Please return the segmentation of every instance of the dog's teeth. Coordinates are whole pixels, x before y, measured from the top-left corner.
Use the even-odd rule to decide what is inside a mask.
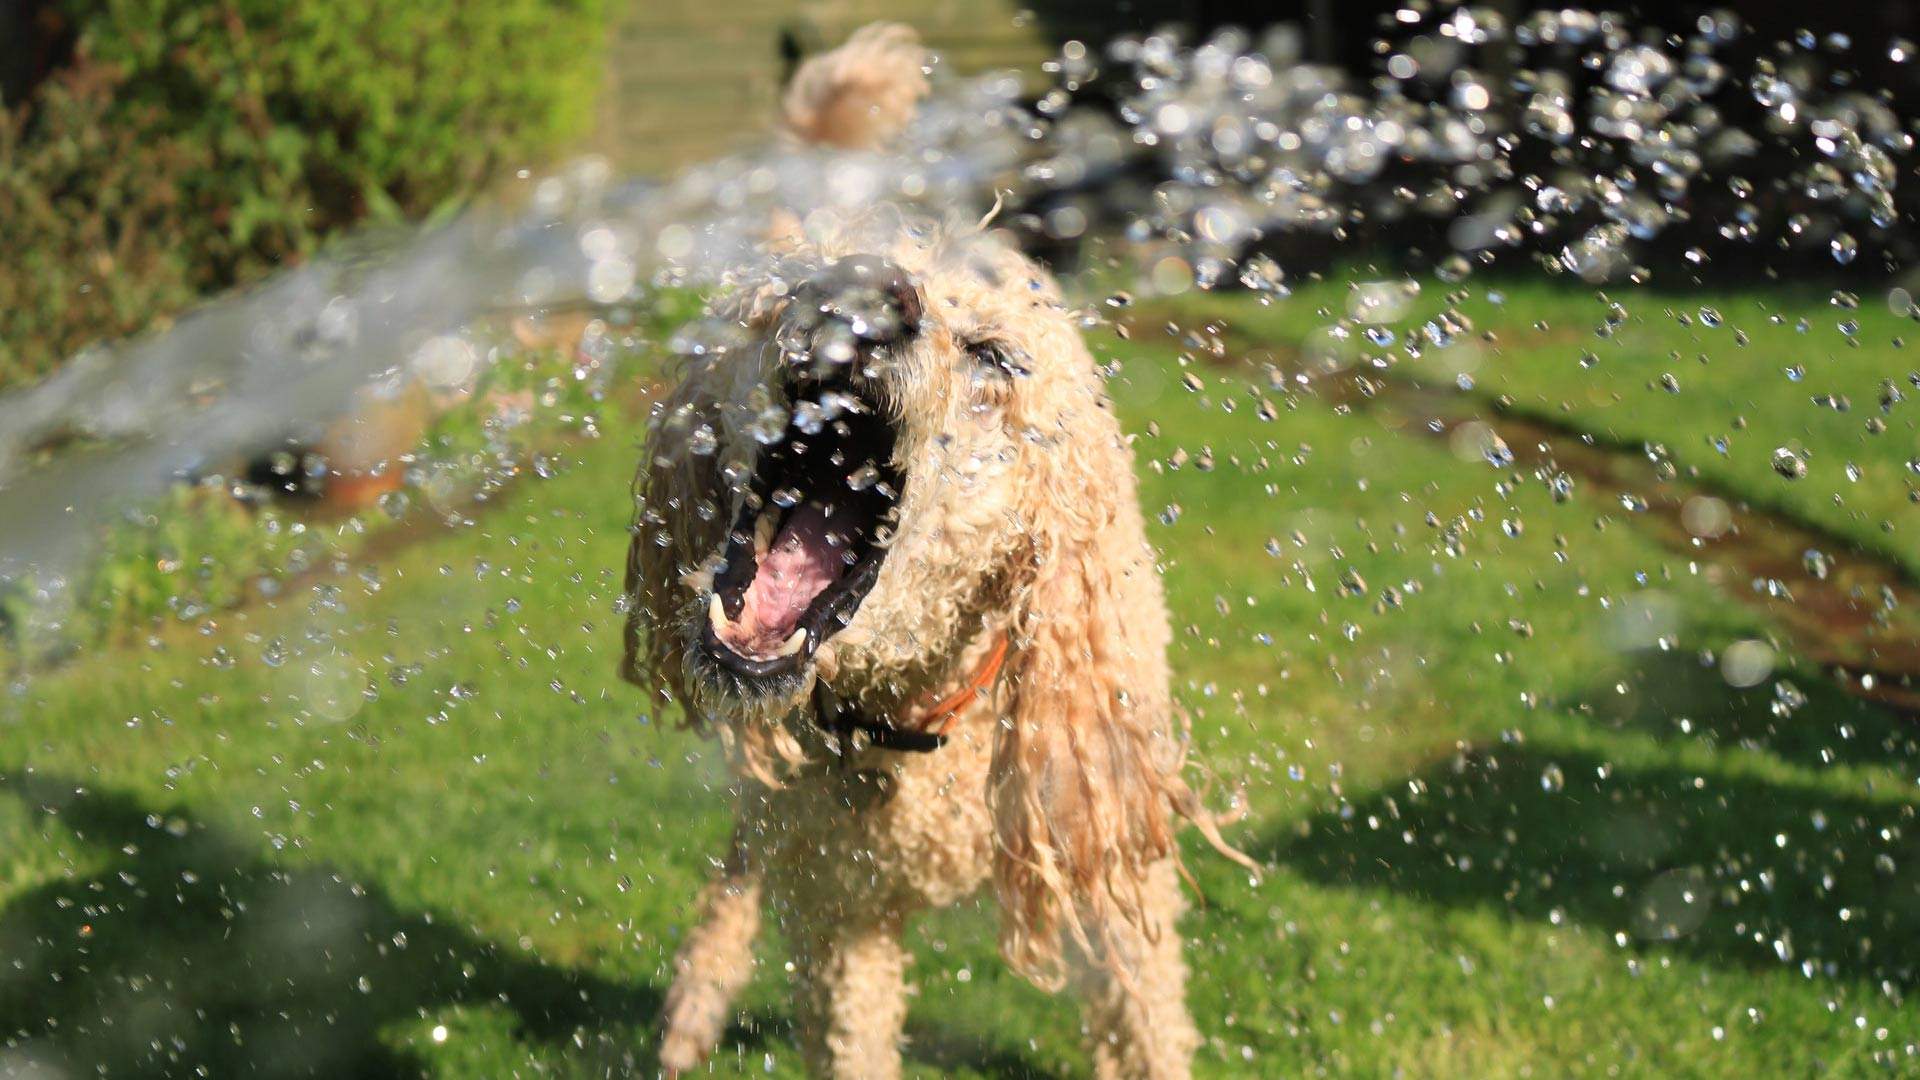
[[[717,592],[711,594],[708,614],[711,627],[717,633],[722,631],[728,626],[728,621],[721,598]]]
[[[803,647],[806,639],[806,633],[804,629],[796,629],[792,635],[781,646],[776,655],[780,657],[786,657],[798,654]]]
[[[761,515],[756,522],[754,537],[754,545],[756,557],[763,557],[767,553],[774,538],[777,524],[775,514],[770,510]]]

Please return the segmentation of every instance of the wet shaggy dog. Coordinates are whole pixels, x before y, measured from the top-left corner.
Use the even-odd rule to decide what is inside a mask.
[[[991,883],[1002,913],[1001,952],[1014,968],[1045,988],[1075,987],[1100,1076],[1184,1077],[1198,1037],[1185,1009],[1175,824],[1184,815],[1210,829],[1184,776],[1185,738],[1169,695],[1167,611],[1136,499],[1129,446],[1105,398],[1102,377],[1052,279],[988,233],[889,219],[827,220],[816,214],[714,302],[713,320],[732,334],[688,361],[679,385],[656,409],[636,486],[625,675],[683,708],[690,724],[721,738],[738,780],[736,832],[679,953],[663,1019],[661,1063],[671,1073],[693,1068],[716,1046],[749,970],[763,907],[775,914],[794,953],[798,1032],[814,1074],[863,1079],[897,1076],[906,1003],[904,929],[915,912],[960,901]],[[835,80],[816,77],[813,94],[835,94]],[[867,115],[842,103],[817,113]]]

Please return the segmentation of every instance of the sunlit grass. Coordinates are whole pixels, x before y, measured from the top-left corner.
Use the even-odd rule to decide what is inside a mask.
[[[1206,898],[1186,923],[1205,1075],[1853,1075],[1879,1052],[1908,1072],[1920,857],[1908,837],[1915,755],[1909,728],[1838,695],[1818,673],[1781,661],[1808,703],[1775,717],[1775,681],[1736,692],[1705,654],[1766,627],[1674,555],[1584,498],[1556,504],[1545,490],[1311,395],[1263,420],[1243,369],[1195,365],[1196,390],[1181,380],[1174,340],[1101,344],[1122,366],[1112,386],[1137,445],[1152,536],[1163,551],[1176,628],[1176,677],[1220,801],[1241,787],[1250,815],[1231,835],[1273,868],[1259,884],[1199,848],[1189,858]],[[610,422],[550,480],[527,480],[462,529],[434,534],[380,564],[140,648],[97,653],[0,698],[0,845],[0,1051],[88,1072],[436,1072],[450,1076],[650,1070],[649,1029],[689,903],[727,831],[724,782],[714,746],[675,731],[614,676],[629,481],[639,432]],[[1679,367],[1680,395],[1638,387],[1693,330],[1669,328],[1648,300],[1596,369],[1579,368],[1577,343],[1521,350],[1534,320],[1590,332],[1598,301],[1542,287],[1473,317],[1503,343],[1475,369],[1476,384],[1622,440],[1662,430],[1679,461],[1852,534],[1878,536],[1865,501],[1837,510],[1815,492],[1876,400],[1865,388],[1831,431],[1802,384],[1765,382],[1785,352],[1754,325],[1745,384],[1731,359]],[[1080,1075],[1086,1070],[1072,1010],[1008,977],[994,957],[990,911],[934,915],[919,929],[909,1062],[918,1075]],[[779,942],[770,940],[718,1073],[796,1075]],[[1771,441],[1761,422],[1800,423],[1820,448],[1810,477],[1790,486],[1741,451],[1720,459],[1695,439],[1732,408],[1749,416],[1743,447]],[[1196,299],[1281,348],[1304,316]],[[1869,380],[1866,348],[1832,358],[1835,379]],[[1609,384],[1633,407],[1593,400]],[[1754,301],[1722,302],[1729,324]]]
[[[1239,341],[1257,343],[1282,362],[1333,353],[1349,364],[1366,356],[1395,357],[1393,373],[1443,387],[1466,387],[1473,397],[1634,450],[1655,449],[1687,474],[1760,507],[1781,510],[1920,573],[1919,433],[1920,358],[1908,344],[1920,329],[1906,292],[1788,284],[1721,295],[1623,284],[1595,287],[1502,275],[1450,285],[1427,276],[1401,314],[1384,324],[1396,334],[1392,345],[1372,346],[1356,328],[1345,343],[1329,342],[1325,330],[1357,312],[1353,282],[1406,282],[1400,275],[1352,271],[1303,284],[1294,296],[1263,306],[1245,292],[1184,297],[1177,307],[1193,325],[1220,318]],[[1407,341],[1422,341],[1422,324],[1451,307],[1472,329],[1410,363],[1403,358]],[[1806,465],[1805,475],[1791,480],[1776,467],[1776,452],[1785,448]]]

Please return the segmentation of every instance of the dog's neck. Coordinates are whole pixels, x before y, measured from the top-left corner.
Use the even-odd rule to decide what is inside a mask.
[[[854,692],[843,685],[818,684],[803,710],[815,735],[824,735],[836,753],[846,748],[848,739],[885,749],[926,752],[939,749],[947,735],[991,700],[998,686],[1009,649],[1007,627],[977,616],[965,644],[943,663],[908,677],[890,678]]]

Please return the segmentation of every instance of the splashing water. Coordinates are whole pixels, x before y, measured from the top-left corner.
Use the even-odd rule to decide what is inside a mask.
[[[1297,32],[1281,27],[1258,40],[1231,28],[1191,46],[1173,31],[1118,39],[1100,53],[1074,41],[1044,67],[1054,84],[1028,108],[1012,75],[943,83],[893,153],[835,153],[776,145],[691,169],[668,182],[619,182],[593,160],[536,183],[520,209],[485,208],[396,245],[355,244],[195,314],[161,335],[85,352],[44,383],[0,398],[0,575],[57,576],[98,525],[179,480],[218,469],[340,415],[369,383],[388,392],[423,373],[423,346],[486,313],[636,301],[657,284],[718,283],[756,256],[771,214],[831,208],[968,217],[1006,193],[1018,208],[1010,224],[1035,247],[1072,243],[1104,224],[1138,245],[1172,245],[1182,258],[1149,279],[1170,288],[1236,284],[1283,296],[1288,237],[1316,236],[1336,245],[1425,222],[1443,278],[1455,281],[1509,249],[1535,254],[1544,269],[1595,282],[1648,276],[1637,250],[1671,228],[1703,234],[1687,261],[1709,261],[1709,247],[1828,247],[1842,264],[1874,249],[1890,260],[1904,255],[1894,179],[1914,146],[1898,117],[1868,90],[1835,78],[1823,43],[1800,42],[1782,57],[1760,54],[1740,73],[1723,56],[1742,36],[1731,14],[1703,16],[1685,37],[1645,38],[1620,16],[1569,9],[1535,14],[1512,26],[1491,8],[1440,7],[1383,44],[1385,76],[1361,87],[1340,70],[1301,62]]]
[[[169,333],[82,353],[45,382],[0,399],[0,521],[0,577],[31,571],[57,575],[93,528],[174,483],[223,466],[340,416],[370,383],[384,397],[435,364],[431,344],[484,314],[636,300],[652,283],[714,283],[753,257],[773,212],[921,203],[964,206],[991,189],[990,178],[1008,162],[1015,138],[1008,80],[985,80],[961,85],[927,109],[909,144],[893,155],[838,154],[773,147],[689,170],[669,183],[614,183],[604,162],[589,159],[538,183],[518,213],[490,206],[385,250],[364,241],[185,318]],[[43,463],[43,449],[76,443]]]
[[[1920,504],[1910,405],[1920,380],[1896,354],[1915,288],[1668,296],[1619,286],[1771,264],[1855,280],[1911,261],[1911,125],[1847,71],[1847,51],[1826,39],[1752,43],[1730,15],[1709,14],[1671,38],[1613,14],[1564,9],[1523,18],[1445,3],[1404,5],[1369,80],[1307,61],[1294,31],[1153,34],[1061,48],[1036,99],[1011,75],[943,83],[892,153],[842,153],[768,144],[652,182],[586,160],[438,228],[358,240],[149,337],[87,352],[43,384],[0,397],[0,638],[12,574],[53,595],[106,524],[170,490],[409,391],[473,385],[495,321],[594,310],[613,324],[683,285],[704,293],[784,270],[760,251],[773,222],[865,213],[883,229],[922,216],[994,223],[1058,265],[1085,267],[1083,326],[1135,447],[1152,545],[1165,556],[1178,696],[1263,856],[1288,868],[1261,885],[1221,879],[1181,926],[1193,949],[1208,1040],[1250,1075],[1301,1072],[1337,1055],[1360,1073],[1516,1046],[1541,1060],[1699,1062],[1865,1061],[1911,1069],[1917,874],[1912,826],[1920,668],[1908,499]],[[275,555],[260,612],[215,619],[194,584],[194,555],[155,546],[183,633],[125,641],[60,677],[0,684],[0,724],[20,748],[0,791],[45,815],[31,827],[0,817],[23,854],[0,923],[19,985],[0,1062],[78,1076],[121,1041],[150,1072],[235,1048],[309,1062],[387,1030],[427,1067],[505,1072],[524,1058],[610,1067],[633,1048],[634,1007],[685,931],[672,881],[705,866],[698,792],[719,786],[717,754],[661,754],[659,703],[611,690],[608,613],[628,610],[614,554],[631,430],[555,489],[523,493],[507,520],[316,580]],[[761,395],[746,434],[768,445],[823,431],[859,404],[827,394],[791,407]],[[938,1006],[1017,1051],[982,1067],[1048,1069],[1071,1024],[1029,1034],[960,999]],[[380,509],[450,506],[437,446]],[[693,426],[689,449],[738,482],[750,476],[712,426]],[[1261,995],[1318,969],[1352,987],[1320,1016],[1313,989]],[[955,921],[926,939],[970,966],[992,952]],[[846,488],[894,499],[885,470],[847,461]],[[695,322],[662,346],[691,354],[728,329]],[[273,984],[196,977],[238,956]],[[630,987],[554,959],[611,955]],[[1501,1018],[1499,1033],[1459,1024],[1464,1012]]]

